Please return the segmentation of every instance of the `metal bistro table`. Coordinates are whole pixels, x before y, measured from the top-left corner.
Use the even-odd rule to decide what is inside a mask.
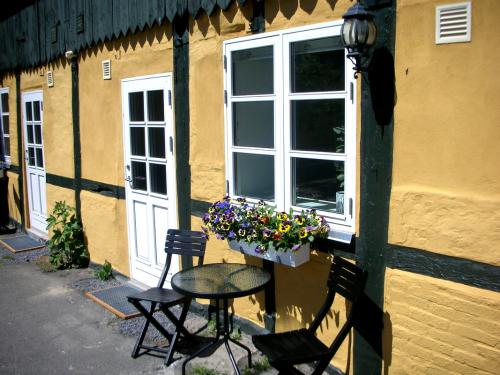
[[[240,374],[236,362],[229,346],[230,341],[246,350],[248,354],[248,359],[249,367],[251,367],[251,353],[249,348],[242,344],[234,340],[230,336],[228,306],[228,299],[246,296],[263,289],[270,280],[271,276],[268,272],[258,267],[244,264],[226,263],[218,263],[214,264],[208,264],[183,270],[174,275],[171,280],[171,284],[174,290],[190,297],[197,298],[212,299],[216,301],[217,310],[219,309],[221,299],[223,303],[223,328],[222,333],[219,322],[219,313],[216,314],[216,336],[212,342],[198,350],[187,358],[182,365],[182,374],[184,375],[186,364],[191,360],[206,350],[223,341],[236,374]]]

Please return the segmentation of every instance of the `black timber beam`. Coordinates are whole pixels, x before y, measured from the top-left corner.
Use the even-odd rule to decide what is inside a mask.
[[[173,24],[174,37],[173,60],[173,76],[174,80],[173,89],[174,93],[175,141],[176,170],[177,190],[178,224],[180,229],[191,229],[191,174],[189,161],[190,153],[190,124],[189,101],[189,17],[187,13],[182,16],[175,18]],[[188,268],[192,266],[192,259],[183,256],[182,261],[182,268]]]
[[[359,320],[361,326],[355,331],[354,342],[354,373],[365,375],[382,373],[382,350],[384,291],[386,260],[386,247],[388,243],[389,208],[392,179],[393,151],[393,137],[394,77],[395,3],[370,1],[378,31],[376,44],[372,48],[372,56],[369,71],[362,74],[361,89],[361,129],[360,152],[360,202],[359,237],[356,241],[356,257],[359,265],[369,273],[363,303],[362,315]]]
[[[21,226],[24,230],[25,226],[24,203],[24,194],[23,167],[23,153],[22,130],[22,112],[21,89],[21,78],[20,71],[16,71],[15,75],[16,87],[16,101],[17,133],[17,145],[18,157],[19,175],[18,175],[19,209],[21,222]]]
[[[81,174],[81,150],[80,127],[79,89],[79,70],[77,57],[73,57],[70,61],[72,82],[72,111],[73,133],[74,168],[74,186],[76,213],[77,218],[81,220],[81,191],[82,187]]]

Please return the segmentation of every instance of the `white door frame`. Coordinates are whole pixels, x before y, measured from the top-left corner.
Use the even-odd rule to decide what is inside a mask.
[[[32,91],[22,92],[22,107],[23,121],[25,162],[26,170],[26,181],[28,197],[28,203],[30,227],[29,230],[43,238],[47,238],[46,220],[47,216],[46,183],[46,161],[44,152],[43,135],[44,120],[43,117],[43,90]],[[28,117],[26,109],[26,103],[30,102],[32,103],[40,101],[40,120],[35,120],[33,109],[31,114],[32,118],[28,122]],[[37,137],[36,126],[40,126],[39,140]],[[27,128],[31,125],[31,129]]]
[[[121,81],[124,157],[124,173],[125,181],[128,243],[131,278],[141,283],[155,287],[164,267],[165,256],[164,247],[166,228],[178,228],[176,182],[176,170],[175,166],[173,110],[171,101],[172,81],[172,73],[166,73],[125,79]],[[150,169],[150,162],[156,160],[149,155],[148,134],[149,127],[156,125],[162,127],[161,123],[151,123],[148,119],[147,97],[146,92],[155,90],[163,90],[165,142],[165,159],[158,159],[160,164],[166,161],[166,180],[167,195],[151,193]],[[144,92],[144,122],[130,122],[129,92]],[[144,128],[145,157],[131,156],[130,130],[131,124]],[[147,187],[145,191],[133,188],[132,162],[146,165],[146,181]],[[167,280],[179,269],[179,260],[174,256]]]

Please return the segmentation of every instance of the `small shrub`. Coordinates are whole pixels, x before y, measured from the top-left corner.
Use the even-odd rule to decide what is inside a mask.
[[[36,264],[41,268],[43,272],[54,272],[57,270],[56,269],[51,263],[48,255],[45,255],[41,256],[35,260],[35,264]]]
[[[112,265],[106,259],[104,263],[104,264],[96,270],[94,274],[97,278],[101,280],[106,281],[114,277],[112,273]]]
[[[219,372],[215,370],[206,368],[201,366],[195,366],[197,367],[193,367],[193,369],[191,373],[193,375],[224,375]]]
[[[217,330],[216,320],[209,320],[207,324],[207,332],[211,335],[215,335]]]
[[[237,341],[241,340],[242,336],[241,329],[238,327],[237,327],[231,332],[230,336],[233,340]]]
[[[270,367],[269,361],[267,357],[263,357],[262,359],[258,361],[254,361],[253,364],[252,368],[246,367],[242,370],[242,375],[254,375],[259,374],[270,369],[271,365]]]
[[[15,257],[9,254],[5,255],[4,256],[3,254],[2,259],[7,260],[15,260]]]
[[[49,250],[50,263],[58,269],[63,269],[75,267],[84,267],[88,266],[89,258],[87,249],[84,242],[83,229],[82,224],[76,216],[74,208],[69,206],[64,201],[60,201],[55,204],[52,214],[47,219],[47,229],[52,231],[51,237],[47,242],[47,246]]]

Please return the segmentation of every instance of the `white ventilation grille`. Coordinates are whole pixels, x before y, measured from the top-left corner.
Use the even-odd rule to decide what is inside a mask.
[[[468,42],[471,40],[471,2],[466,2],[464,3],[453,4],[436,7],[436,44]]]
[[[106,80],[110,80],[111,78],[111,60],[103,60],[102,63],[102,69],[103,79]]]
[[[53,72],[51,71],[47,71],[46,75],[47,79],[47,83],[48,87],[53,87],[54,85]]]

